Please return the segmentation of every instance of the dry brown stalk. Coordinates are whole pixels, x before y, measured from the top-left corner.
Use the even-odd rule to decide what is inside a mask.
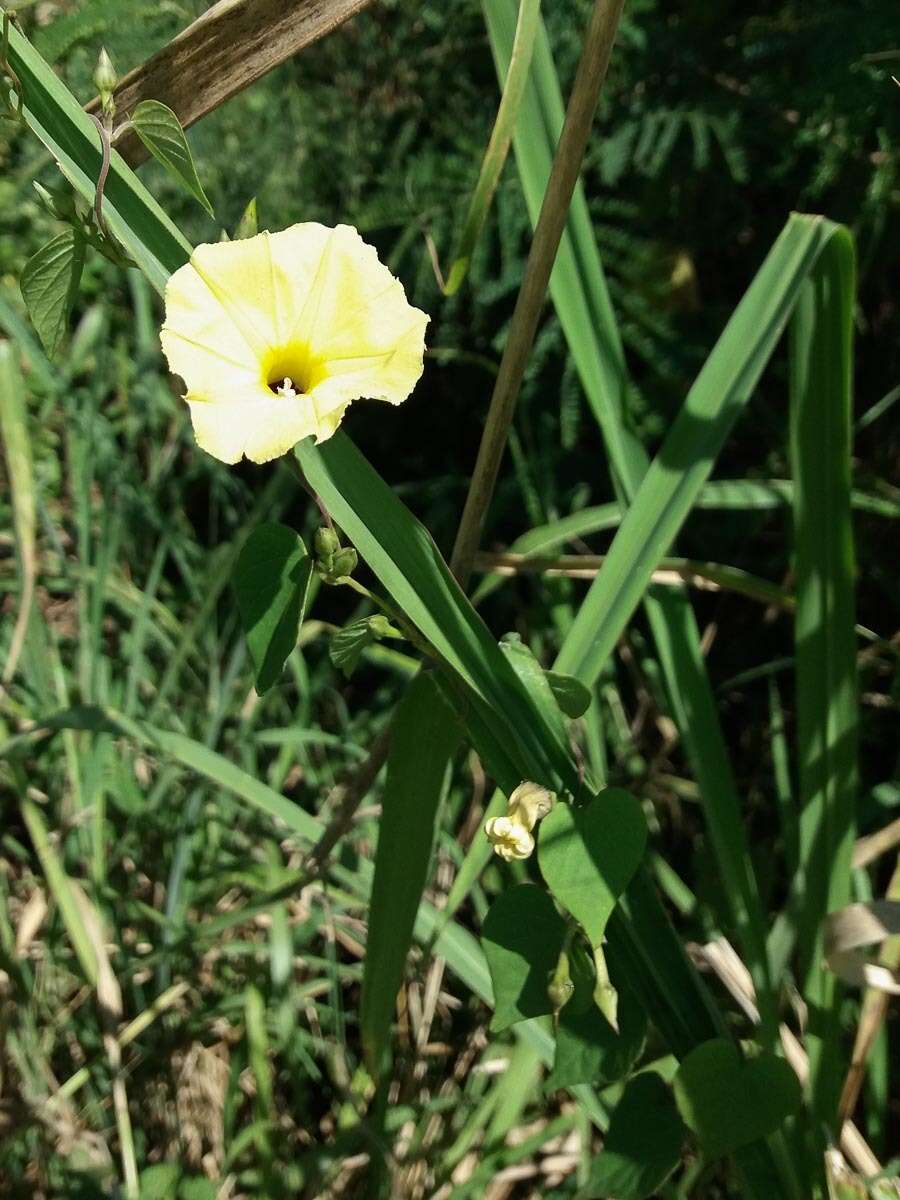
[[[117,120],[127,119],[138,102],[155,98],[172,108],[185,128],[191,125],[305,47],[323,37],[373,1],[366,0],[220,0],[155,55],[125,76],[115,90]],[[145,159],[148,153],[136,135],[128,134],[116,142],[116,149],[132,167]],[[100,111],[99,97],[86,106],[89,112]]]
[[[625,0],[595,0],[561,133],[510,326],[452,556],[451,569],[464,589],[468,582],[507,441],[524,373],[528,362],[550,278],[584,156]]]

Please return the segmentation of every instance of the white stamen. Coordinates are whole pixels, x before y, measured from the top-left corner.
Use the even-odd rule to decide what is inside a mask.
[[[296,398],[298,394],[294,388],[290,377],[285,377],[281,385],[276,390],[276,394],[285,399],[292,399]]]

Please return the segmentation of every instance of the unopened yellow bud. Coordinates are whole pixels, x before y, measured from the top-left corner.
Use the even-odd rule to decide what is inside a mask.
[[[527,781],[518,786],[509,798],[506,815],[489,819],[485,826],[485,831],[496,853],[507,861],[526,859],[533,852],[535,844],[532,832],[538,821],[548,814],[556,801],[555,794],[542,786]]]
[[[534,782],[523,782],[514,791],[508,800],[508,816],[524,825],[530,832],[538,822],[550,812],[556,801],[555,793]]]

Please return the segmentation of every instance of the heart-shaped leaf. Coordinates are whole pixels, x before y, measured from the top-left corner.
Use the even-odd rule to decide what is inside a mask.
[[[32,322],[48,357],[53,358],[65,335],[67,323],[79,286],[84,262],[84,238],[72,229],[68,229],[38,250],[23,267],[20,283],[20,288]]]
[[[206,210],[210,216],[214,216],[213,208],[201,185],[184,130],[177,116],[168,106],[157,100],[144,100],[137,104],[131,116],[131,124],[143,143],[154,157],[176,178],[183,184]]]
[[[736,1046],[725,1039],[713,1039],[695,1048],[683,1060],[674,1081],[676,1101],[685,1122],[697,1136],[708,1158],[717,1158],[766,1136],[776,1130],[789,1115],[796,1111],[801,1101],[801,1088],[796,1075],[787,1062],[767,1051],[752,1059],[742,1059]]]
[[[545,880],[556,898],[583,927],[594,947],[602,943],[605,927],[617,900],[637,868],[646,845],[646,823],[638,801],[624,790],[612,788],[603,791],[584,809],[561,803],[541,822],[538,846],[539,865]]]
[[[486,916],[482,932],[482,942],[493,985],[495,1010],[491,1023],[492,1031],[499,1031],[518,1021],[553,1012],[553,1003],[548,989],[565,940],[566,925],[550,897],[543,889],[531,884],[523,884],[512,888],[497,898]]]
[[[658,1075],[648,1072],[637,1076],[629,1082],[612,1116],[601,1154],[593,1161],[588,1185],[579,1195],[579,1200],[592,1200],[609,1197],[619,1200],[641,1200],[654,1194],[678,1164],[685,1130],[670,1090]]]
[[[276,682],[287,658],[296,645],[300,626],[304,614],[313,564],[301,539],[292,529],[277,523],[264,523],[252,532],[241,551],[235,568],[234,583],[242,624],[255,668],[257,692],[262,694]]]

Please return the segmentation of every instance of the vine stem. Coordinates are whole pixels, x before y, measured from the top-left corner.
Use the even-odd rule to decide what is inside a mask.
[[[98,228],[101,235],[106,235],[106,230],[102,214],[104,190],[110,167],[111,151],[111,134],[107,122],[90,113],[88,115],[98,130],[100,137],[102,158],[100,170],[95,188],[94,212]]]
[[[353,577],[348,576],[341,582],[366,598],[388,618],[396,623],[403,632],[403,636],[427,658],[440,665],[442,659],[428,641],[422,637],[404,614],[385,599],[372,591]]]
[[[451,559],[451,569],[463,589],[469,580],[509,433],[527,362],[531,351],[552,270],[583,159],[625,0],[595,0],[567,110],[511,323]]]

